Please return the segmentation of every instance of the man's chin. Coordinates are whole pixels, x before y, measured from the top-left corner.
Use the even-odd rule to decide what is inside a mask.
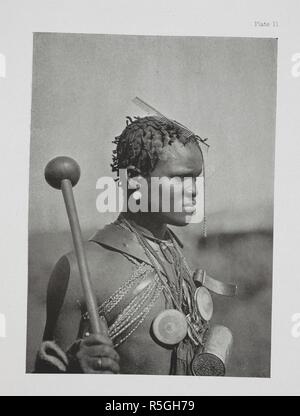
[[[186,226],[191,223],[192,214],[182,213],[173,213],[171,214],[165,214],[164,217],[165,222],[170,225],[183,227],[181,226]]]

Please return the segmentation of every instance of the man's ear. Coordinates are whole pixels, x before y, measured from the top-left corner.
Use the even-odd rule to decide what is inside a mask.
[[[140,181],[142,177],[139,175],[140,176],[136,176],[131,178],[129,176],[128,181],[128,189],[130,189],[135,190],[140,188],[141,186]]]

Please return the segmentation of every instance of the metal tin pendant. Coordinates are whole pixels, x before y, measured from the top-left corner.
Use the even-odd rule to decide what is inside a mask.
[[[183,313],[177,310],[173,309],[167,309],[159,314],[153,321],[153,333],[157,340],[162,343],[168,345],[174,345],[179,343],[187,334],[187,323],[186,318]]]
[[[205,321],[209,321],[211,319],[213,312],[213,303],[212,298],[210,293],[205,287],[201,286],[196,289],[194,297],[197,308],[197,309],[200,315]]]
[[[193,359],[191,365],[192,374],[200,376],[224,376],[227,363],[230,355],[233,339],[231,331],[226,327],[219,325],[215,325],[210,330],[204,346],[203,350],[198,350]]]
[[[192,373],[196,376],[225,376],[225,368],[224,364],[221,359],[216,356],[212,354],[206,353],[199,353],[201,354],[196,354],[192,361],[191,366]]]

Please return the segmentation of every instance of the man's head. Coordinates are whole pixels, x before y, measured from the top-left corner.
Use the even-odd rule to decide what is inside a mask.
[[[198,139],[196,135],[187,135],[185,128],[167,119],[162,120],[157,117],[136,118],[133,122],[130,118],[127,126],[115,142],[117,146],[113,154],[112,170],[118,173],[120,169],[127,169],[128,178],[145,178],[148,184],[148,201],[155,199],[158,212],[154,213],[149,203],[149,209],[160,222],[176,225],[186,225],[192,213],[196,195],[196,180],[203,172],[203,158]],[[164,198],[168,198],[171,207],[167,211],[162,207]],[[159,193],[154,193],[151,184],[159,180]],[[181,209],[178,209],[177,201],[182,201]]]

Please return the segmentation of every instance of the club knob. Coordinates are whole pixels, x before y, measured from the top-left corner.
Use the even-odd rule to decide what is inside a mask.
[[[56,189],[61,189],[61,182],[66,179],[70,180],[73,187],[78,183],[80,176],[80,168],[77,162],[73,159],[69,157],[64,156],[60,156],[53,159],[46,165],[45,170],[45,179],[49,185]]]

